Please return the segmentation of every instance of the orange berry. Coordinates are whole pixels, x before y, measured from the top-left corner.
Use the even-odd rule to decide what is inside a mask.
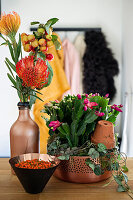
[[[49,49],[48,48],[47,46],[41,46],[40,49],[40,51],[45,52]]]
[[[49,41],[53,40],[52,39],[52,36],[50,35],[46,35],[46,39]]]
[[[31,43],[32,47],[34,48],[38,47],[39,43],[38,45],[38,40],[36,39],[32,42]]]
[[[53,41],[48,41],[47,44],[48,47],[52,47],[53,45]]]
[[[42,46],[46,46],[46,40],[42,38],[42,39],[39,40],[39,45]]]
[[[29,42],[33,42],[35,40],[35,36],[32,34],[33,35],[28,35],[28,38]]]
[[[29,52],[32,50],[32,46],[30,44],[26,44],[25,46],[24,44],[24,51]]]

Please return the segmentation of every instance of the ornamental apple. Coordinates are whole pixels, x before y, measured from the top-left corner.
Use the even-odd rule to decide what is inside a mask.
[[[43,38],[39,40],[39,45],[42,46],[46,46],[46,40]]]
[[[38,40],[36,39],[32,42],[31,43],[32,47],[34,48],[38,47],[39,43],[38,45]]]
[[[33,42],[35,40],[35,36],[32,34],[33,35],[28,35],[28,38],[29,42]]]

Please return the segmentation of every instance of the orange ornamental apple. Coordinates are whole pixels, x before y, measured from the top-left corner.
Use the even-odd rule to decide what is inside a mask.
[[[35,40],[35,36],[32,34],[33,35],[28,35],[28,38],[29,42],[33,42]]]
[[[48,48],[47,46],[41,46],[40,49],[40,51],[45,52],[49,49]]]
[[[46,40],[43,38],[39,40],[39,45],[42,46],[46,46]]]
[[[38,45],[38,40],[36,39],[32,42],[31,43],[32,47],[34,48],[38,47],[39,43]]]
[[[32,46],[30,44],[26,44],[25,46],[24,44],[24,51],[29,52],[32,50]]]
[[[39,28],[38,27],[37,32],[43,34],[45,31],[45,29],[43,28]]]
[[[29,44],[28,38],[29,37],[25,34],[22,35],[21,33],[21,40],[23,45],[27,44],[28,42]]]
[[[52,36],[50,35],[46,35],[46,39],[49,41],[53,40],[52,39]]]
[[[52,47],[53,45],[53,41],[48,41],[47,44],[48,47]]]

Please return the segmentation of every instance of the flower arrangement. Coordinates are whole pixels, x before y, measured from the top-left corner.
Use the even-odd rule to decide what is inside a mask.
[[[115,125],[116,119],[119,113],[122,112],[122,105],[109,105],[109,101],[108,94],[103,97],[97,93],[95,94],[87,94],[79,95],[81,94],[71,96],[69,95],[59,102],[60,101],[55,100],[44,106],[43,113],[47,113],[49,116],[49,118],[42,116],[46,121],[46,124],[49,129],[49,134],[48,145],[47,150],[49,155],[55,155],[61,160],[69,160],[70,157],[75,156],[88,156],[88,159],[86,159],[86,163],[93,171],[97,176],[104,174],[107,171],[111,171],[114,178],[118,185],[118,191],[128,191],[129,187],[127,183],[128,179],[126,174],[124,172],[128,171],[128,168],[126,166],[126,160],[125,158],[123,163],[123,158],[122,154],[118,150],[117,134],[115,134],[116,144],[114,148],[107,149],[107,147],[102,143],[94,144],[91,140],[94,131],[97,124],[100,120],[105,120],[111,122]],[[95,163],[95,159],[99,159],[99,164]],[[123,164],[121,166],[121,161]]]
[[[19,39],[17,43],[16,39],[16,35],[20,25],[20,16],[15,12],[7,14],[2,14],[0,21],[0,37],[5,41],[0,45],[8,45],[9,49],[11,55],[12,61],[5,57],[5,63],[9,70],[9,74],[8,72],[7,75],[17,92],[21,102],[29,102],[31,107],[34,102],[35,102],[36,98],[41,99],[36,94],[41,92],[37,91],[47,86],[51,83],[53,75],[53,71],[48,61],[53,60],[53,55],[47,53],[47,49],[55,45],[56,49],[60,49],[61,47],[57,36],[52,33],[52,26],[59,20],[56,18],[49,19],[46,24],[42,24],[38,22],[31,22],[31,25],[38,24],[38,28],[37,31],[30,35],[25,33],[19,34]],[[24,58],[22,56],[22,44],[24,51],[28,52],[28,56]]]

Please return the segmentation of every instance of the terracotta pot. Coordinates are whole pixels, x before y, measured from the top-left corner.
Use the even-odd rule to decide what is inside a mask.
[[[54,176],[64,181],[78,183],[89,183],[98,182],[106,179],[110,177],[111,176],[111,172],[107,171],[102,175],[98,176],[94,174],[93,170],[88,166],[87,166],[85,162],[87,158],[90,158],[87,156],[71,156],[69,160],[68,161],[66,160],[60,162],[60,165],[59,165],[54,173]],[[97,159],[95,159],[95,163],[99,164],[99,160]]]
[[[91,138],[91,142],[95,143],[94,144],[102,143],[108,148],[106,149],[111,149],[115,147],[115,141],[114,130],[114,126],[111,122],[103,120],[99,120],[101,121],[98,121],[96,128],[94,132],[94,133]]]
[[[10,143],[11,157],[14,157],[22,154],[31,153],[38,153],[39,151],[39,128],[37,124],[31,119],[29,111],[29,104],[28,102],[24,103],[20,102],[18,104],[19,111],[19,115],[18,118],[12,126],[10,130]]]

